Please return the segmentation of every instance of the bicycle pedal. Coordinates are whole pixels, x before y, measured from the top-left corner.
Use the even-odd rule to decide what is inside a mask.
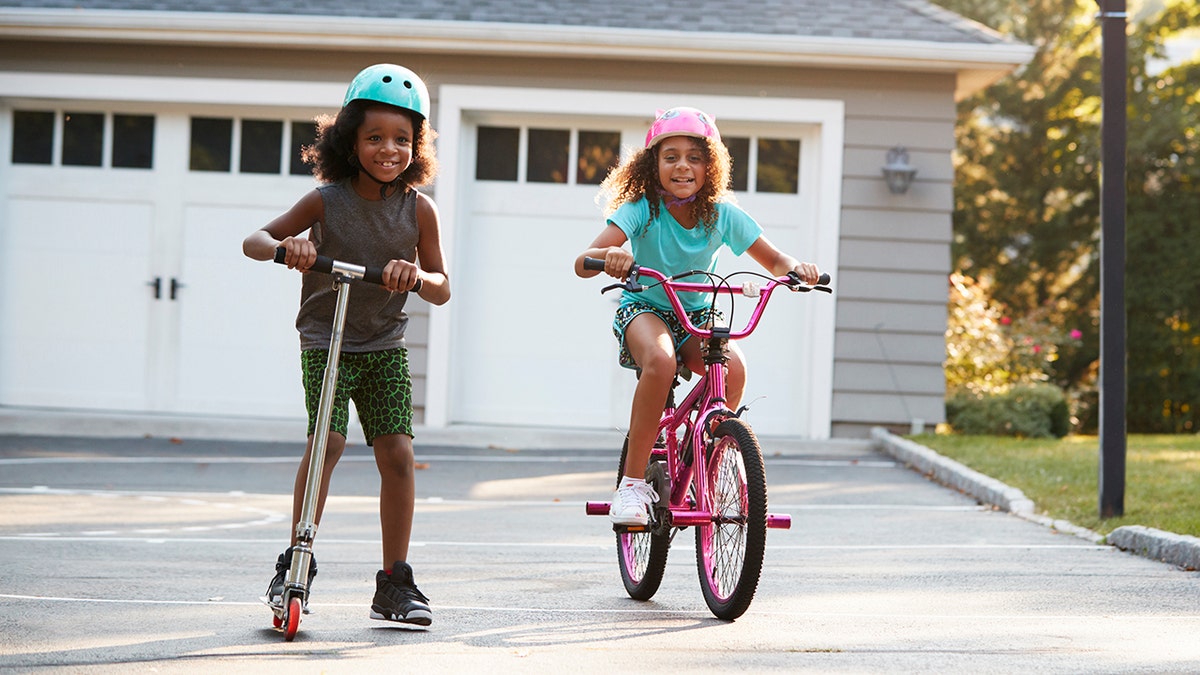
[[[629,534],[644,533],[650,531],[650,525],[630,525],[614,524],[613,527],[614,532],[618,534]]]

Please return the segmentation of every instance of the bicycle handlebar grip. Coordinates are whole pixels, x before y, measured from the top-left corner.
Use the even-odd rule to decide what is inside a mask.
[[[588,257],[585,257],[583,261],[583,269],[588,270],[604,271],[605,267],[605,260]]]
[[[828,285],[831,281],[831,277],[829,273],[823,272],[820,276],[817,282],[817,285]]]

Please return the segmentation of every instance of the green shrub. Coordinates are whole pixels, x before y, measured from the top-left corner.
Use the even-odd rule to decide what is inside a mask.
[[[1048,384],[1025,384],[1015,386],[1003,393],[983,394],[960,392],[951,395],[945,403],[948,424],[958,433],[974,435],[999,435],[1034,438],[1047,437],[1062,438],[1070,431],[1070,414],[1066,396],[1058,387]]]

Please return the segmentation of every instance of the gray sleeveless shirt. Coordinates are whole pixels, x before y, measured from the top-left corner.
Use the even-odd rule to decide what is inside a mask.
[[[313,226],[309,236],[319,254],[344,262],[381,268],[394,258],[415,262],[419,234],[417,222],[418,191],[402,184],[399,192],[383,200],[367,200],[358,195],[347,178],[339,182],[318,187],[324,206],[324,221]],[[362,281],[352,281],[342,347],[342,352],[367,352],[403,347],[408,318],[404,310],[408,293],[392,293],[375,284]],[[329,349],[336,298],[330,275],[315,272],[302,275],[301,303],[296,322],[302,349]]]

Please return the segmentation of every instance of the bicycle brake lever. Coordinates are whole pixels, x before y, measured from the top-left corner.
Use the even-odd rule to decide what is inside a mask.
[[[635,293],[645,291],[645,286],[634,282],[630,279],[620,283],[612,284],[601,289],[602,294],[611,290],[620,289]]]

